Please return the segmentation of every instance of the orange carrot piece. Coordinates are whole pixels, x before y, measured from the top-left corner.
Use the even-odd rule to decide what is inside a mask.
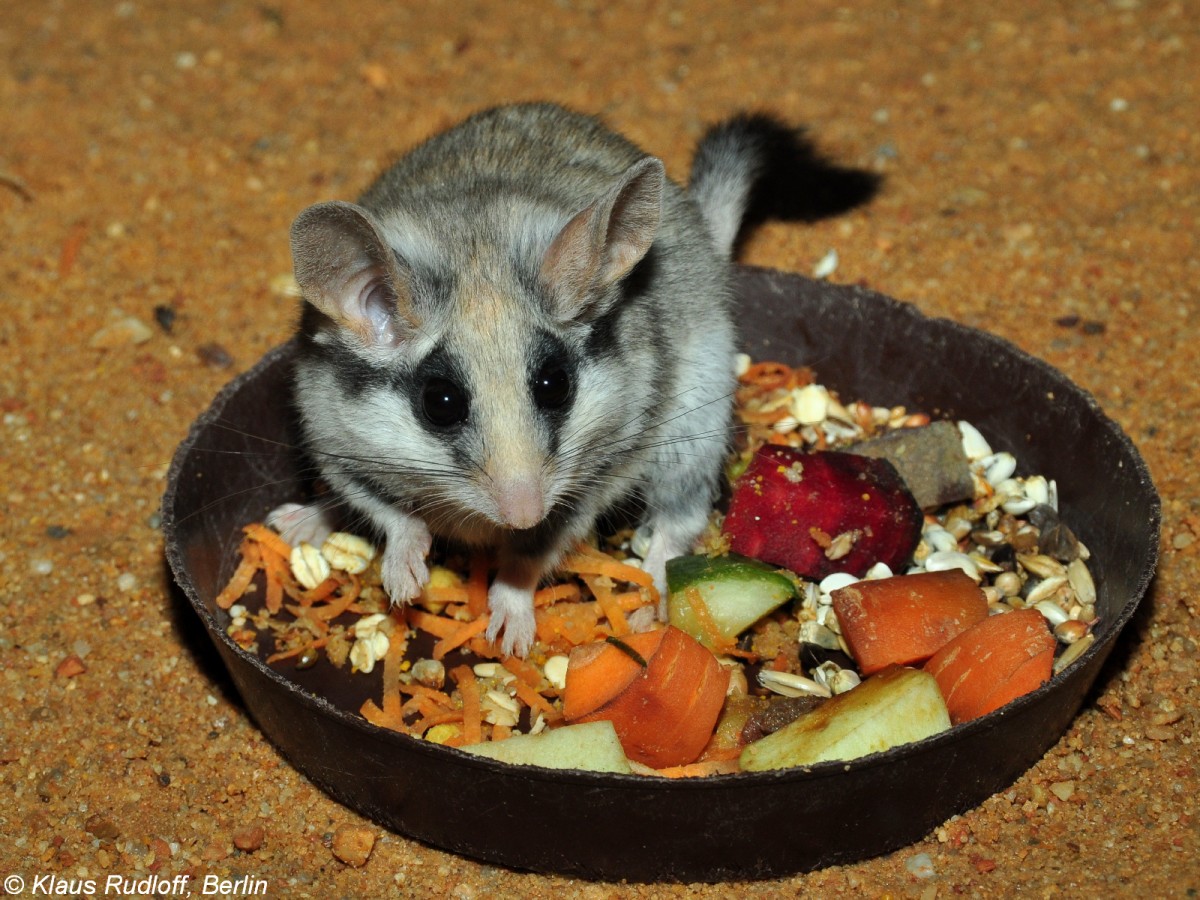
[[[533,710],[539,711],[549,718],[557,719],[560,715],[551,702],[544,697],[533,687],[519,679],[511,683],[512,688],[518,698]]]
[[[400,692],[414,696],[427,698],[438,704],[449,708],[452,703],[450,696],[443,691],[414,682],[410,683],[399,682],[397,687]]]
[[[647,593],[640,590],[619,593],[614,595],[613,600],[622,611],[627,612],[631,612],[648,605],[652,602]]]
[[[423,736],[429,729],[438,725],[463,721],[463,711],[460,709],[447,711],[436,715],[429,715],[413,723],[409,728],[410,734]]]
[[[844,639],[863,675],[869,675],[893,664],[908,665],[925,661],[949,641],[988,616],[987,602],[981,589],[960,569],[947,570],[857,582],[832,593],[833,606]]]
[[[578,585],[571,581],[542,588],[534,593],[534,607],[541,607],[548,606],[561,601],[574,601],[580,599],[581,591]]]
[[[474,637],[466,645],[472,654],[486,660],[489,659],[494,660],[500,658],[500,652],[493,644],[482,637]]]
[[[1056,642],[1043,616],[1035,609],[1028,608],[989,616],[942,647],[923,667],[933,675],[941,690],[953,723],[965,722],[986,714],[1035,689],[1051,677]]]
[[[466,643],[473,638],[485,631],[490,622],[490,616],[486,613],[471,621],[461,624],[454,633],[440,639],[434,646],[432,654],[433,659],[440,660],[444,658],[446,654]]]
[[[510,737],[513,731],[510,726],[499,724],[494,724],[491,730],[491,739],[493,742],[502,741]]]
[[[310,649],[319,649],[327,644],[327,637],[319,637],[308,643],[286,650],[276,652],[270,655],[266,658],[266,662],[270,664],[300,655]]]
[[[289,569],[288,578],[284,581],[285,592],[303,606],[307,607],[325,600],[333,594],[342,583],[337,577],[331,576],[309,591],[304,589],[291,577]]]
[[[436,615],[417,608],[409,608],[408,613],[410,624],[414,627],[427,632],[439,638],[445,638],[455,633],[462,623],[452,619]]]
[[[658,775],[670,778],[704,777],[725,774],[735,774],[741,771],[737,756],[727,759],[711,759],[679,766],[661,768],[656,771]]]
[[[631,631],[623,611],[618,603],[616,603],[611,580],[603,576],[596,576],[582,575],[583,579],[595,597],[605,617],[608,621],[612,634],[619,637]]]
[[[541,684],[542,676],[537,666],[518,657],[509,655],[504,657],[500,661],[503,667],[522,681],[535,689]]]
[[[253,543],[244,544],[242,548],[242,558],[233,575],[222,590],[218,594],[215,600],[216,605],[222,609],[228,609],[245,594],[258,570],[261,559],[261,553]]]
[[[367,721],[376,726],[404,733],[408,731],[399,715],[393,715],[382,709],[370,699],[366,699],[360,707],[359,712]]]
[[[591,548],[584,547],[566,557],[560,564],[560,569],[582,575],[607,575],[615,581],[636,584],[652,592],[654,602],[658,602],[658,591],[649,572],[634,566],[624,563]]]
[[[423,602],[431,604],[467,604],[469,597],[468,588],[464,585],[452,585],[438,586],[426,585],[423,589],[421,598]]]
[[[591,640],[599,620],[600,611],[597,602],[579,602],[557,604],[551,607],[535,610],[535,620],[538,639],[544,644],[550,647],[560,647],[564,644],[573,647]]]
[[[488,557],[482,553],[477,553],[472,556],[469,565],[469,574],[466,584],[468,609],[473,619],[482,616],[487,610],[488,582],[489,564]]]
[[[729,676],[706,647],[675,626],[582,646],[571,653],[563,699],[564,718],[570,722],[611,720],[628,758],[655,768],[688,764],[695,761],[709,741],[724,701]]]
[[[400,678],[407,645],[407,641],[402,633],[395,633],[389,636],[389,645],[383,661],[382,686],[382,709],[385,715],[392,716],[402,721],[401,706]]]
[[[315,605],[310,608],[310,615],[326,621],[331,621],[346,611],[357,599],[361,591],[361,579],[356,575],[348,575],[349,581],[345,586],[342,593],[329,603],[319,606]]]
[[[269,614],[274,615],[279,612],[283,604],[284,589],[282,580],[278,576],[277,572],[269,566],[265,569],[266,577],[266,591],[264,605]]]
[[[284,559],[288,559],[292,551],[291,546],[275,531],[262,523],[253,523],[243,528],[243,532],[253,541],[261,545],[265,549]]]
[[[712,617],[711,612],[698,587],[694,586],[689,586],[684,593],[707,643],[716,652],[724,652],[734,647],[736,643],[723,635]]]
[[[451,674],[457,684],[462,700],[463,722],[463,744],[479,743],[482,739],[482,714],[480,689],[477,680],[470,666],[462,665],[452,670]]]

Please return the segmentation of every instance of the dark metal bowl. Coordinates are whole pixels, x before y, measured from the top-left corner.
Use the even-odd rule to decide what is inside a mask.
[[[914,308],[871,292],[764,270],[743,269],[737,279],[744,347],[755,357],[812,365],[821,381],[846,397],[970,420],[999,448],[1015,452],[1023,472],[1056,479],[1064,519],[1090,548],[1100,619],[1096,643],[1060,677],[1002,710],[929,739],[848,763],[703,779],[672,780],[505,765],[371,726],[354,711],[377,688],[365,678],[337,678],[331,665],[285,676],[237,647],[225,634],[228,617],[213,600],[235,565],[241,526],[306,490],[302,462],[289,448],[291,343],[277,348],[223,390],[176,451],[163,509],[169,563],[259,726],[297,768],[342,803],[403,834],[453,852],[516,868],[610,880],[711,881],[775,877],[869,857],[918,841],[941,823],[1010,785],[1054,744],[1068,726],[1151,581],[1157,558],[1161,505],[1146,467],[1133,444],[1088,395],[1051,367],[992,336],[944,320],[925,318]]]

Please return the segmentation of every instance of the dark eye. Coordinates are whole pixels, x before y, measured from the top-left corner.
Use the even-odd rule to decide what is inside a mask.
[[[469,407],[469,401],[464,391],[450,379],[435,377],[427,381],[423,389],[422,398],[422,410],[427,420],[436,427],[445,428],[459,424],[467,418]]]
[[[568,372],[559,364],[549,361],[539,369],[532,382],[532,393],[535,404],[542,410],[554,410],[562,408],[570,400],[572,384]]]

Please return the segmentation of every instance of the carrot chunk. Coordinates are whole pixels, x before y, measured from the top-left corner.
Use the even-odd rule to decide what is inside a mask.
[[[628,758],[659,769],[690,764],[698,758],[712,734],[725,697],[729,676],[709,650],[680,629],[669,627],[581,646],[571,653],[563,699],[564,718],[570,723],[606,719],[612,721]]]
[[[956,724],[982,716],[1037,688],[1051,677],[1056,642],[1043,616],[1036,609],[1022,609],[990,616],[949,642],[930,658],[924,667],[936,680],[946,702],[952,722]]]
[[[833,606],[844,639],[863,675],[869,675],[893,664],[908,665],[925,661],[950,640],[987,617],[987,603],[984,594],[971,578],[959,569],[856,582],[832,593]]]

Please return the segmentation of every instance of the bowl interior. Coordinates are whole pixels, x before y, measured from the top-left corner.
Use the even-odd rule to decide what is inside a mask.
[[[777,772],[675,781],[504,765],[369,726],[355,710],[379,688],[374,678],[346,676],[328,665],[278,671],[237,648],[225,634],[229,617],[212,602],[235,565],[241,527],[283,502],[304,497],[310,473],[294,447],[289,381],[293,344],[279,346],[222,392],[180,445],[171,470],[163,509],[168,557],[176,577],[260,726],[298,768],[339,800],[400,833],[495,864],[601,879],[704,881],[773,877],[871,856],[917,841],[938,824],[1010,784],[1055,742],[1072,720],[1110,650],[1148,587],[1158,555],[1159,501],[1144,463],[1131,442],[1090,397],[1054,369],[994,337],[944,320],[925,318],[911,307],[871,292],[765,270],[741,269],[736,283],[745,350],[756,358],[811,365],[822,382],[849,398],[969,420],[998,448],[1015,453],[1022,472],[1056,479],[1064,519],[1090,549],[1100,617],[1096,642],[1074,665],[1048,685],[999,712],[933,738],[860,760]]]

